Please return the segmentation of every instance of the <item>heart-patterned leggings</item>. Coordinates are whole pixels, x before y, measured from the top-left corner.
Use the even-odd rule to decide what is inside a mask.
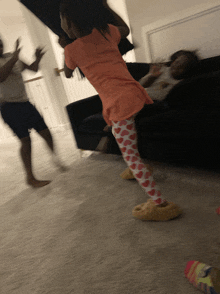
[[[112,122],[112,132],[117,142],[122,153],[124,159],[130,169],[138,182],[141,186],[148,194],[152,198],[156,205],[162,204],[165,200],[161,197],[161,193],[154,180],[151,174],[142,160],[138,151],[137,144],[137,133],[136,131],[134,117],[124,120],[116,122]]]

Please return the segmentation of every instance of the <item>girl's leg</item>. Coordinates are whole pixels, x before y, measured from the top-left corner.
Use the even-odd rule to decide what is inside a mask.
[[[167,202],[161,197],[161,193],[152,176],[146,165],[143,162],[138,151],[137,146],[137,135],[135,127],[135,122],[133,116],[132,118],[125,120],[117,122],[112,122],[113,125],[112,130],[113,134],[116,139],[122,153],[124,159],[130,169],[138,182],[141,186],[148,194],[152,199],[156,205],[162,205]]]
[[[128,166],[131,170],[137,180],[142,187],[148,194],[151,198],[147,202],[142,204],[135,207],[132,212],[133,216],[143,220],[162,221],[166,221],[178,217],[183,211],[175,204],[171,202],[167,202],[161,197],[161,193],[148,169],[144,164],[141,159],[137,147],[137,134],[136,132],[134,118],[132,118],[125,120],[117,122],[112,122],[113,126],[112,131],[121,150],[124,159]]]

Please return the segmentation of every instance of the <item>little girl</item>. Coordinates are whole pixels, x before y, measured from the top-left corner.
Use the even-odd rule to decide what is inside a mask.
[[[112,127],[112,131],[121,151],[125,161],[139,183],[146,192],[152,198],[146,203],[138,206],[133,209],[133,215],[139,219],[161,221],[172,219],[180,215],[181,211],[177,205],[162,198],[161,194],[150,172],[141,160],[137,147],[137,136],[134,119],[138,112],[147,104],[153,103],[143,87],[131,76],[119,51],[118,46],[121,38],[126,38],[129,33],[129,28],[123,21],[117,27],[107,23],[103,12],[103,6],[100,0],[63,0],[60,5],[61,27],[66,32],[70,39],[77,39],[65,47],[65,72],[67,77],[71,77],[74,70],[79,67],[90,82],[98,92],[103,105],[103,116],[107,124]]]

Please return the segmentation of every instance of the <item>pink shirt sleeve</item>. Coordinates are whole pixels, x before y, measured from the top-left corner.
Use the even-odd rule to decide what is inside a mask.
[[[112,25],[109,25],[110,29],[111,36],[113,39],[117,44],[118,45],[120,43],[121,39],[121,35],[117,27]]]
[[[70,51],[71,49],[69,45],[67,45],[64,50],[65,58],[65,63],[68,68],[72,70],[74,70],[77,66],[75,62],[71,57],[71,53]]]

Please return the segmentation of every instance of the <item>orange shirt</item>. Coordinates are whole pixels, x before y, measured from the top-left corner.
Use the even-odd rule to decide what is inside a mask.
[[[152,104],[153,102],[143,87],[132,77],[127,68],[126,64],[119,51],[118,47],[121,37],[119,30],[114,25],[109,25],[110,33],[105,35],[108,40],[107,41],[97,29],[93,29],[92,33],[84,37],[80,38],[65,47],[65,62],[68,68],[73,70],[77,67],[79,67],[98,93],[102,102],[103,108],[103,116],[108,125],[112,125],[111,121],[119,121],[130,118],[134,114],[141,110],[145,104]]]

